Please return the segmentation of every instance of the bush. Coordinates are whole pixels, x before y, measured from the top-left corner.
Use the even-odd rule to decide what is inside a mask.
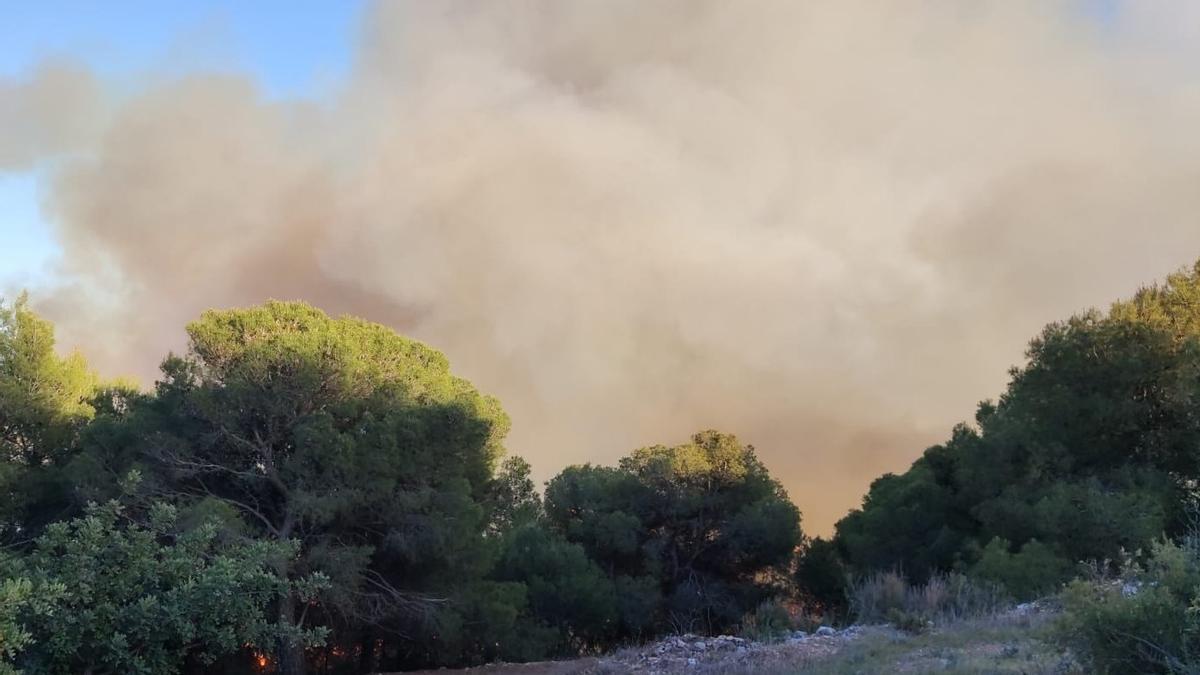
[[[1005,606],[1005,595],[999,587],[990,583],[971,579],[961,574],[936,575],[923,584],[910,585],[904,576],[895,572],[873,574],[858,580],[850,588],[850,610],[859,623],[888,623],[912,625],[919,623],[923,626],[931,622],[947,622],[968,617],[992,614]]]
[[[802,595],[807,602],[827,614],[843,614],[847,601],[847,571],[835,544],[831,541],[818,537],[808,542],[796,560],[795,581]]]
[[[25,578],[7,578],[0,585],[0,675],[20,675],[12,664],[17,661],[18,654],[35,642],[34,635],[25,624],[34,620],[44,620],[51,615],[66,589],[62,584],[48,584],[36,589],[31,581]],[[3,567],[11,567],[14,561],[4,560]]]
[[[907,605],[908,582],[904,576],[894,572],[872,574],[862,578],[853,583],[850,590],[850,608],[857,621],[863,623],[875,623],[886,621],[888,613],[895,608],[901,608]]]
[[[674,447],[656,446],[637,449],[612,469],[588,465],[568,467],[546,485],[544,505],[547,524],[569,542],[578,545],[616,587],[619,622],[610,639],[624,641],[670,631],[716,633],[737,629],[742,618],[765,598],[776,595],[781,577],[789,571],[797,545],[803,541],[799,512],[750,447],[733,436],[710,430],[695,434],[689,442]],[[625,601],[621,585],[639,590],[640,597]]]
[[[583,548],[535,521],[517,527],[505,535],[499,560],[493,574],[498,580],[522,583],[527,590],[528,606],[533,619],[549,628],[557,636],[546,653],[560,655],[592,651],[606,646],[618,622],[618,609],[614,584],[586,554]]]
[[[1057,627],[1060,638],[1075,650],[1095,673],[1200,673],[1200,553],[1194,546],[1163,541],[1155,544],[1144,566],[1127,559],[1116,577],[1073,581],[1061,595],[1065,611]]]
[[[292,586],[304,599],[312,598],[326,586],[321,575],[291,582],[276,575],[277,560],[295,555],[295,546],[260,541],[233,545],[221,544],[214,523],[181,534],[174,530],[175,508],[159,504],[150,509],[148,526],[126,524],[123,510],[116,502],[90,508],[86,517],[51,525],[25,557],[4,559],[1,571],[8,580],[0,590],[0,660],[31,673],[92,672],[177,673],[187,664],[211,665],[220,658],[251,648],[265,652],[281,641],[309,645],[322,643],[324,630],[294,631],[276,621],[268,608]]]
[[[993,538],[983,551],[981,558],[971,569],[972,575],[1001,585],[1017,600],[1030,600],[1052,592],[1073,575],[1073,566],[1070,561],[1057,555],[1050,547],[1036,540],[1031,540],[1023,545],[1017,552],[1013,553],[1008,541],[1000,538]]]
[[[933,622],[921,613],[902,610],[898,608],[892,608],[888,613],[888,622],[898,630],[914,634],[919,634],[925,632],[932,627]]]
[[[788,635],[792,629],[792,619],[788,608],[782,603],[776,600],[768,600],[761,603],[743,618],[740,632],[743,637],[761,642],[774,640]]]

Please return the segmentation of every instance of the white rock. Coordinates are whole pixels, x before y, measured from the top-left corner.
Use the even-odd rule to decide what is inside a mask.
[[[815,635],[820,636],[829,636],[836,635],[837,631],[831,627],[825,626],[821,626],[816,630]]]

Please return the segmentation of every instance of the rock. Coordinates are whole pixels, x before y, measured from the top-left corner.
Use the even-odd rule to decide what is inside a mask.
[[[1018,604],[1013,610],[1013,613],[1019,616],[1029,616],[1037,613],[1040,608],[1036,602],[1027,602]]]
[[[1069,655],[1063,657],[1055,667],[1053,672],[1057,675],[1066,675],[1074,672],[1078,672],[1079,664]]]
[[[821,626],[815,631],[815,635],[824,637],[825,636],[832,636],[837,634],[836,630],[830,627],[826,626]]]

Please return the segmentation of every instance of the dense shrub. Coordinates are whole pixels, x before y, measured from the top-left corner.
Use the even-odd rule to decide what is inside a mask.
[[[622,459],[618,467],[572,466],[560,473],[547,485],[545,502],[546,518],[567,540],[579,546],[617,585],[619,624],[615,638],[647,637],[648,631],[719,632],[737,628],[745,613],[780,590],[772,578],[785,576],[797,545],[803,540],[798,511],[752,449],[733,436],[710,430],[695,434],[690,442],[672,447],[656,446],[639,449]],[[639,597],[625,597],[633,590]]]
[[[593,651],[606,645],[618,627],[618,607],[614,584],[586,554],[581,546],[568,542],[558,533],[535,521],[519,526],[506,534],[502,553],[493,575],[498,579],[520,582],[525,586],[532,620],[538,623],[551,636],[543,652],[559,655]]]
[[[758,641],[767,641],[774,640],[789,634],[793,628],[792,616],[787,606],[778,600],[766,600],[761,603],[752,611],[746,614],[741,623],[740,634],[744,637]]]
[[[0,670],[166,672],[197,668],[233,653],[245,667],[250,647],[285,675],[319,664],[322,671],[369,672],[587,653],[673,631],[740,631],[763,639],[846,610],[862,622],[889,621],[906,631],[997,610],[1002,604],[1001,584],[1020,600],[1059,588],[1080,560],[1109,559],[1181,530],[1183,495],[1200,481],[1200,303],[1200,265],[1103,312],[1089,312],[1045,328],[999,401],[980,404],[974,425],[958,425],[946,443],[928,449],[909,471],[876,479],[859,509],[839,523],[834,541],[804,539],[798,510],[752,449],[728,434],[705,430],[681,445],[642,447],[613,467],[570,466],[549,483],[543,503],[522,459],[500,463],[508,421],[499,404],[450,372],[445,356],[384,327],[353,319],[333,319],[299,302],[207,314],[189,326],[189,352],[166,359],[154,391],[99,384],[80,356],[57,357],[51,327],[20,302],[0,308],[0,543],[6,547],[0,596]],[[1061,634],[1101,672],[1199,672],[1200,573],[1194,538],[1159,545],[1115,579],[1075,582],[1062,594],[1070,612]],[[83,506],[128,495],[129,511]],[[140,470],[146,480],[125,485],[130,470]]]
[[[273,572],[278,559],[296,555],[295,546],[265,542],[221,544],[216,527],[210,524],[182,533],[175,531],[175,508],[157,504],[148,515],[149,526],[125,525],[121,507],[115,503],[93,508],[82,518],[50,526],[27,557],[6,560],[3,614],[5,653],[17,646],[21,652],[3,654],[31,674],[88,672],[177,673],[185,663],[210,664],[224,656],[249,648],[270,649],[279,639],[305,646],[320,643],[324,630],[298,631],[269,614],[271,602],[292,591],[309,600],[325,586],[321,576],[290,582]]]
[[[1053,592],[1065,581],[1073,575],[1075,567],[1071,562],[1055,553],[1049,546],[1034,539],[1027,542],[1015,552],[1011,551],[1009,541],[996,537],[985,548],[980,559],[972,568],[973,576],[999,584],[1017,600],[1031,600]]]
[[[794,577],[799,592],[809,611],[835,616],[844,614],[847,606],[847,597],[849,572],[834,542],[818,537],[807,542],[798,553]]]
[[[958,425],[946,443],[929,448],[903,475],[886,475],[874,481],[860,508],[837,524],[837,541],[856,573],[900,568],[918,582],[932,574],[981,565],[981,573],[1008,583],[1016,595],[1029,596],[1054,586],[1078,560],[1113,559],[1122,551],[1145,547],[1164,532],[1177,533],[1182,525],[1180,506],[1187,482],[1200,480],[1200,417],[1195,412],[1200,389],[1200,262],[1194,268],[1171,275],[1165,284],[1140,290],[1132,299],[1115,304],[1108,312],[1089,311],[1047,326],[1029,345],[1026,364],[1012,370],[1010,383],[998,400],[980,403],[973,425]]]
[[[1140,564],[1132,559],[1127,560],[1119,575],[1073,581],[1062,594],[1065,611],[1059,625],[1059,635],[1091,666],[1091,672],[1111,674],[1138,673],[1200,673],[1200,552],[1190,542],[1178,543],[1162,541],[1154,544],[1147,560]]]

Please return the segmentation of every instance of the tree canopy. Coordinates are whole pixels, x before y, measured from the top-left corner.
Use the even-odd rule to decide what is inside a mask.
[[[839,547],[858,570],[897,566],[918,577],[939,570],[976,567],[989,576],[1003,579],[1032,595],[1069,577],[1078,561],[1116,559],[1121,551],[1143,547],[1165,532],[1178,531],[1183,499],[1200,477],[1200,316],[1200,262],[1192,269],[1171,275],[1164,284],[1141,289],[1132,299],[1115,303],[1107,313],[1090,311],[1050,325],[1030,343],[1024,367],[1012,369],[1010,385],[997,402],[981,402],[974,427],[958,426],[947,443],[929,449],[903,475],[887,475],[874,482],[861,507],[837,524]],[[1026,579],[1028,567],[1043,570],[1037,580]]]
[[[509,423],[496,400],[480,395],[469,382],[453,376],[443,354],[379,325],[351,318],[334,319],[305,304],[273,302],[252,309],[207,312],[188,327],[189,352],[165,359],[155,395],[125,417],[137,431],[133,436],[135,455],[150,477],[148,487],[194,510],[237,514],[237,527],[248,537],[299,543],[299,556],[282,563],[278,573],[288,580],[321,572],[333,581],[316,606],[302,604],[293,593],[279,600],[279,620],[304,629],[306,622],[409,634],[429,623],[461,575],[476,576],[488,563],[480,535],[486,524],[482,502]],[[298,652],[279,647],[280,658],[300,660]]]
[[[76,671],[173,672],[258,657],[285,675],[316,668],[356,672],[530,659],[591,652],[686,625],[709,630],[727,629],[758,602],[785,587],[791,556],[802,539],[798,512],[749,447],[726,434],[704,431],[682,446],[637,449],[616,468],[573,467],[551,481],[544,503],[522,458],[503,458],[509,422],[499,403],[452,373],[442,353],[384,327],[354,318],[333,318],[304,303],[274,302],[251,308],[207,312],[187,326],[188,350],[162,360],[161,375],[150,392],[124,383],[100,384],[79,355],[56,356],[51,326],[31,313],[24,298],[0,315],[0,420],[5,452],[6,532],[13,543],[1,623],[7,659],[33,672]],[[72,622],[57,633],[49,627],[69,613]]]
[[[648,616],[674,625],[713,631],[729,627],[769,592],[763,574],[785,568],[802,539],[799,512],[753,452],[731,435],[708,430],[694,435],[691,442],[674,447],[654,446],[636,450],[613,469],[588,465],[568,468],[546,486],[546,515],[569,541],[579,543],[618,585],[654,587],[659,593],[647,607],[645,594],[639,594],[639,605],[622,612],[622,633],[634,636],[645,629]]]
[[[92,505],[83,517],[49,526],[26,557],[6,559],[4,573],[12,590],[21,593],[8,604],[13,624],[5,632],[22,638],[14,655],[25,673],[176,673],[187,667],[206,667],[228,655],[266,652],[278,638],[303,644],[318,644],[325,630],[297,631],[294,626],[278,622],[266,610],[271,601],[292,591],[308,597],[324,586],[320,576],[289,583],[272,572],[273,560],[294,556],[294,544],[251,540],[232,544],[219,541],[219,529],[213,522],[184,531],[176,530],[176,508],[160,502],[148,512],[145,525],[128,522],[120,504]]]
[[[206,313],[187,327],[187,352],[165,357],[153,390],[99,381],[80,355],[56,353],[52,326],[32,313],[25,298],[0,308],[0,526],[4,547],[0,562],[0,672],[225,672],[264,665],[286,675],[310,671],[359,673],[586,654],[675,631],[721,632],[772,625],[787,614],[779,599],[827,612],[841,612],[850,576],[897,568],[915,580],[951,570],[1001,584],[1018,598],[1042,594],[1073,575],[1080,561],[1110,561],[1181,529],[1200,475],[1200,268],[1199,264],[1102,311],[1086,312],[1044,328],[998,400],[980,403],[973,423],[956,425],[946,442],[927,449],[905,473],[877,478],[858,508],[839,522],[833,540],[805,538],[799,511],[750,446],[727,433],[702,430],[680,445],[637,448],[613,466],[567,466],[538,493],[527,461],[504,456],[509,420],[498,402],[453,373],[442,353],[379,325],[288,301]]]
[[[11,306],[0,302],[0,457],[0,538],[8,540],[27,538],[28,530],[65,514],[62,502],[66,488],[53,470],[68,458],[80,430],[93,416],[92,398],[97,388],[97,378],[77,351],[63,358],[56,353],[53,327],[29,309],[27,296],[22,295]]]

